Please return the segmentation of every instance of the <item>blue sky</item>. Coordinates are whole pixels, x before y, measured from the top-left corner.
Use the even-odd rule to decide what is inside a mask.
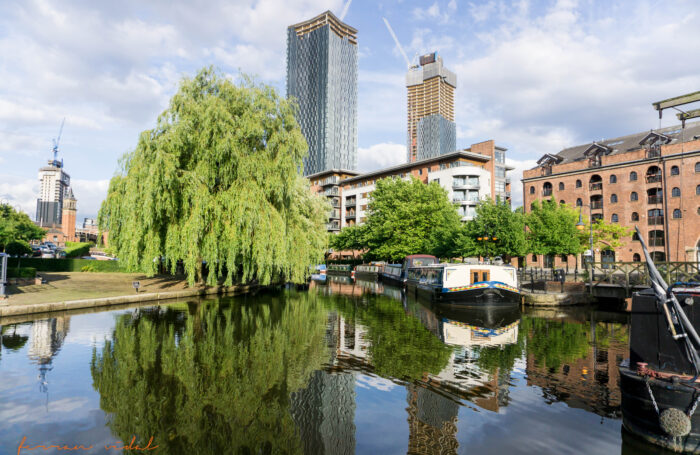
[[[366,171],[405,160],[406,111],[404,78],[406,66],[381,18],[387,17],[409,56],[438,50],[447,67],[457,73],[456,114],[459,148],[491,138],[507,148],[515,166],[514,181],[543,154],[588,141],[614,137],[660,126],[651,102],[700,89],[700,3],[696,0],[573,1],[377,1],[353,0],[344,21],[359,30],[359,168]],[[38,186],[37,171],[50,156],[51,139],[57,135],[62,118],[67,117],[60,148],[78,200],[78,217],[95,216],[121,155],[135,146],[139,132],[153,127],[158,114],[164,110],[180,79],[210,64],[233,76],[242,70],[285,92],[286,27],[329,9],[339,15],[345,3],[341,0],[220,0],[95,2],[91,0],[2,0],[0,8],[0,199],[21,207],[33,217]],[[520,203],[521,184],[514,185],[515,203]],[[661,124],[672,124],[670,112]]]

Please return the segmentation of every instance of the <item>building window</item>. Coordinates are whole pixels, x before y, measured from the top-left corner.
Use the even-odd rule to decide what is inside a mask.
[[[612,176],[611,174],[609,180],[611,184],[613,184],[617,183],[617,179],[616,175],[613,174]]]
[[[699,185],[697,186],[696,187],[696,195],[700,195],[700,185]]]
[[[639,221],[639,216],[637,212],[632,212],[631,217],[631,221]]]
[[[697,162],[695,165],[695,171],[696,173],[700,172],[700,162]]]
[[[630,201],[637,201],[638,199],[638,194],[636,192],[632,192],[630,195]]]
[[[639,236],[637,232],[634,232],[632,236],[632,240],[634,241],[638,241],[640,240]]]
[[[675,187],[672,190],[672,197],[680,197],[681,194],[680,189],[681,188]]]
[[[576,186],[576,188],[580,188],[582,187],[582,183],[581,180],[576,180],[575,188]]]
[[[674,165],[674,166],[671,167],[670,173],[672,176],[677,175],[679,175],[679,167]]]
[[[611,218],[611,222],[616,223],[619,221],[618,216],[617,214],[612,214]]]
[[[535,187],[533,186],[531,186],[529,192],[531,193],[529,194],[534,194],[535,192]]]
[[[560,182],[558,186],[559,190],[561,191],[565,189],[565,184],[562,182]]]
[[[533,254],[532,257],[532,262],[537,262],[538,258],[536,257],[538,256]]]
[[[637,173],[635,171],[631,171],[629,175],[629,180],[632,181],[636,181],[637,179]]]
[[[559,200],[560,204],[564,205],[565,204],[566,204],[564,200],[560,200],[560,202]]]
[[[549,182],[545,182],[543,186],[543,196],[551,196],[553,188],[551,183]]]
[[[612,203],[616,203],[618,202],[618,198],[616,194],[612,194],[610,197],[610,202]]]
[[[638,253],[634,253],[633,256],[633,262],[640,262],[641,260],[641,258],[639,254]]]
[[[682,218],[682,213],[680,209],[674,209],[673,211],[673,215],[672,215],[674,219],[678,219]]]
[[[419,169],[419,175],[422,175],[423,173],[423,169]]]
[[[497,163],[501,163],[505,164],[505,152],[497,150],[495,152],[495,160]]]
[[[649,231],[649,246],[664,246],[665,242],[664,241],[664,232],[661,230],[652,230],[654,231]]]
[[[496,166],[495,169],[495,176],[498,178],[505,178],[506,176],[506,172],[505,168],[500,166]]]
[[[582,206],[582,202],[581,198],[578,198],[576,201],[576,205],[577,207],[581,207]],[[699,209],[699,214],[700,212],[700,207]]]

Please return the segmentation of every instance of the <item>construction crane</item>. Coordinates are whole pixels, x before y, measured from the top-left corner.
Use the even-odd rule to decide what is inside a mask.
[[[343,21],[349,9],[352,0],[348,0],[343,9],[340,15],[339,19],[342,21]]]
[[[394,40],[397,47],[401,53],[406,62],[408,69],[411,69],[413,65],[411,63],[406,53],[401,45],[388,20],[383,17],[383,20],[389,32]]]
[[[65,121],[65,117],[64,117],[61,124],[57,138],[53,139],[53,161],[55,165],[57,162],[57,156],[59,149],[59,145]]]

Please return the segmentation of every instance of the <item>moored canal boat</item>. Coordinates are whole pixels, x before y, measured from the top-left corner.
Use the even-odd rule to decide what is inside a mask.
[[[520,293],[518,287],[516,268],[508,265],[476,264],[453,263],[410,268],[407,275],[407,290],[435,301],[463,306],[475,307],[482,306],[516,306],[520,304]]]
[[[697,333],[700,323],[700,309],[696,308],[700,301],[700,283],[675,283],[669,287],[656,268],[640,235],[652,283],[652,288],[633,295],[630,329],[630,357],[619,365],[623,425],[630,433],[651,443],[678,452],[700,454],[700,413],[696,413],[700,398],[700,338]]]
[[[418,254],[406,256],[401,264],[386,264],[380,274],[382,281],[397,286],[404,287],[406,284],[408,268],[426,266],[439,263],[439,261],[435,256]]]
[[[384,262],[370,262],[369,264],[365,264],[357,265],[354,270],[354,276],[359,279],[372,280],[378,280],[378,279],[384,268],[385,264]]]
[[[353,266],[349,264],[329,264],[327,267],[327,275],[344,276],[351,276],[353,271]]]

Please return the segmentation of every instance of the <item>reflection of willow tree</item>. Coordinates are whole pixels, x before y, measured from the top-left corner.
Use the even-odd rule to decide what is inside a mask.
[[[124,314],[118,319],[111,342],[107,340],[101,353],[94,351],[91,369],[95,388],[100,392],[100,407],[110,415],[109,425],[115,435],[129,442],[134,434],[145,444],[152,435],[161,453],[294,453],[302,450],[297,431],[289,411],[290,394],[306,385],[312,371],[318,368],[328,355],[324,342],[326,313],[313,296],[301,294],[287,298],[286,302],[275,300],[253,306],[209,304],[202,305],[177,328],[177,323],[156,313]]]
[[[528,355],[533,355],[537,366],[545,366],[549,368],[558,368],[561,364],[573,362],[586,357],[589,351],[588,334],[588,328],[583,324],[562,321],[537,318],[524,317],[521,322],[520,328],[526,334]]]
[[[629,345],[629,327],[627,324],[615,323],[597,323],[595,327],[596,333],[596,343],[599,348],[608,349],[611,342],[618,343],[624,346]]]
[[[347,319],[354,320],[368,328],[366,335],[370,344],[368,349],[372,364],[378,375],[404,379],[420,379],[424,373],[438,374],[448,363],[451,350],[429,331],[425,327],[416,317],[406,314],[400,302],[383,296],[376,296],[365,305],[356,305],[352,300],[339,296],[332,300],[332,305]]]

